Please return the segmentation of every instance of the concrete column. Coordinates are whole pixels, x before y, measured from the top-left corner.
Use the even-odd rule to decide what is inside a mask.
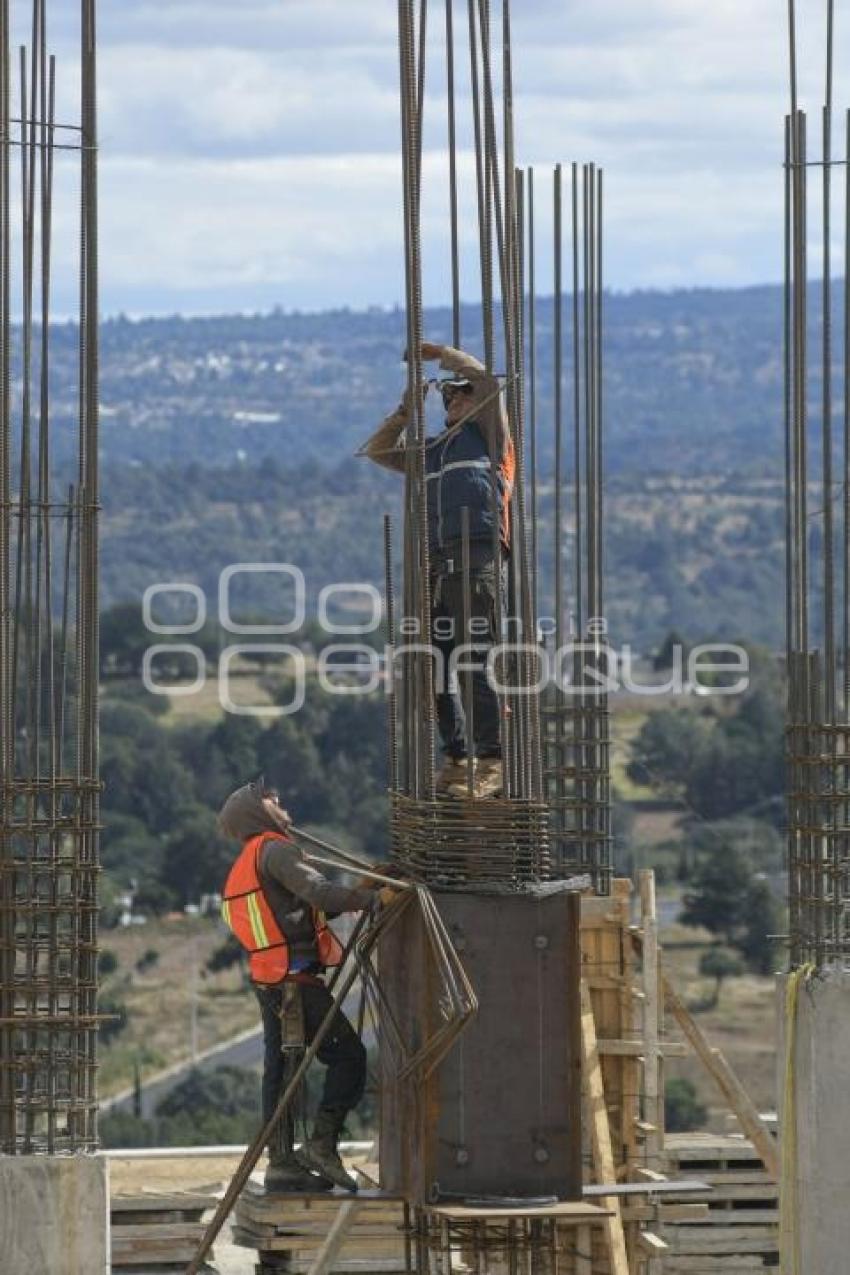
[[[786,1008],[787,975],[778,980],[779,1055],[778,1060],[778,1104],[781,1138],[796,1137],[796,1151],[792,1189],[796,1197],[795,1226],[781,1236],[782,1275],[839,1275],[850,1268],[850,1055],[850,970],[828,967],[800,985],[797,1007],[793,1067],[793,1112],[785,1111],[785,1068],[787,1035]],[[795,1265],[794,1246],[798,1254]]]
[[[0,1157],[0,1271],[6,1275],[23,1275],[28,1272],[50,1275],[107,1275],[110,1268],[108,1166],[106,1159],[99,1156],[80,1155],[65,1157],[31,1156]]]

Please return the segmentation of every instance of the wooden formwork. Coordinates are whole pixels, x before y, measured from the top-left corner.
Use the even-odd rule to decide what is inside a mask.
[[[631,881],[624,879],[615,879],[610,897],[587,896],[582,899],[580,936],[581,940],[582,977],[590,993],[617,1180],[626,1180],[630,1166],[644,1163],[645,1129],[641,1128],[643,1113],[641,1106],[644,1001],[638,964],[631,935]],[[584,1162],[590,1164],[589,1149]]]
[[[701,1167],[699,1157],[688,1159],[686,1138],[674,1143],[681,1153],[668,1155],[664,1125],[664,1057],[695,1053],[720,1090],[747,1137],[731,1140],[760,1162],[759,1177],[775,1184],[779,1174],[776,1143],[722,1053],[712,1047],[664,972],[658,943],[654,873],[641,871],[638,906],[630,880],[614,880],[611,897],[583,896],[581,916],[585,1183],[613,1184],[619,1194],[603,1197],[614,1213],[605,1222],[563,1235],[558,1275],[673,1275],[728,1242],[738,1264],[773,1256],[775,1219],[767,1208],[756,1219],[721,1215],[712,1189],[697,1191],[696,1181],[682,1182],[688,1163]],[[682,1038],[672,1041],[665,1032],[665,1005]],[[716,1228],[725,1222],[730,1236]]]
[[[655,926],[654,881],[650,872],[641,877],[641,926],[636,945],[633,921],[633,886],[629,879],[614,879],[610,897],[582,897],[581,925],[584,1061],[584,1158],[586,1183],[646,1184],[646,1194],[604,1198],[614,1207],[614,1220],[563,1236],[560,1268],[564,1275],[657,1275],[659,1253],[664,1248],[654,1229],[663,1219],[662,1207],[649,1201],[653,1180],[663,1174],[663,1122],[662,1023]],[[645,944],[648,956],[641,962],[637,950]]]

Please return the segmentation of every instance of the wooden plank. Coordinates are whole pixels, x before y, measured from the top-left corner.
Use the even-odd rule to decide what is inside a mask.
[[[641,1180],[653,1183],[669,1182],[669,1178],[667,1174],[657,1171],[645,1166],[637,1166],[633,1171],[636,1177]]]
[[[676,1196],[705,1195],[709,1193],[707,1184],[701,1180],[690,1179],[680,1181],[643,1183],[639,1182],[592,1184],[585,1186],[583,1191],[585,1198],[613,1195],[620,1196],[635,1196],[642,1195],[663,1196],[672,1195]]]
[[[599,1053],[603,1056],[635,1057],[639,1058],[644,1056],[646,1047],[642,1040],[615,1039],[598,1038]],[[682,1042],[664,1042],[659,1045],[659,1053],[661,1057],[682,1058],[689,1056],[690,1052],[689,1047]]]
[[[597,1178],[603,1183],[616,1181],[616,1176],[605,1097],[596,1038],[596,1030],[589,988],[585,979],[581,979],[581,1013],[583,1068],[590,1118],[590,1129],[594,1168]],[[610,1257],[612,1275],[630,1275],[619,1200],[615,1195],[605,1198],[612,1215],[605,1221],[605,1231]]]
[[[115,1212],[129,1212],[203,1210],[215,1207],[218,1201],[217,1197],[208,1193],[176,1192],[171,1193],[147,1191],[142,1194],[113,1194],[110,1200],[110,1211]]]
[[[347,1233],[355,1217],[358,1205],[356,1198],[344,1202],[340,1207],[332,1225],[310,1269],[309,1275],[327,1275],[335,1259],[338,1255],[345,1241]]]
[[[385,1272],[394,1275],[405,1275],[406,1269],[404,1257],[381,1258],[377,1259],[345,1257],[337,1260],[334,1266],[334,1275],[378,1275]],[[266,1270],[277,1272],[285,1271],[287,1275],[308,1275],[311,1264],[309,1260],[297,1260],[287,1257],[284,1266],[258,1266],[253,1269],[258,1272]]]
[[[149,1241],[156,1243],[168,1240],[176,1242],[196,1243],[203,1235],[205,1228],[202,1223],[178,1223],[169,1225],[131,1224],[111,1228],[110,1232],[113,1242],[118,1241],[125,1244],[138,1241],[142,1244]]]
[[[766,1269],[762,1256],[740,1254],[730,1258],[712,1258],[711,1256],[673,1255],[667,1254],[663,1263],[664,1275],[709,1275],[746,1275],[755,1270],[764,1273]]]
[[[726,1254],[743,1253],[748,1254],[778,1251],[778,1232],[776,1227],[761,1227],[751,1226],[729,1227],[676,1226],[669,1233],[671,1247],[675,1252],[692,1253],[722,1253]]]
[[[441,1205],[427,1206],[428,1213],[451,1221],[499,1219],[554,1218],[560,1223],[601,1222],[610,1217],[615,1209],[603,1202],[597,1206],[583,1201],[561,1201],[549,1205],[523,1209]]]
[[[169,1264],[182,1267],[191,1261],[197,1249],[197,1241],[180,1244],[167,1240],[160,1243],[146,1243],[144,1247],[120,1244],[112,1246],[111,1261],[113,1268],[146,1265]]]
[[[638,1246],[651,1258],[656,1258],[669,1251],[669,1245],[662,1239],[650,1231],[639,1231],[637,1238]]]
[[[745,1226],[762,1225],[772,1227],[778,1226],[779,1218],[779,1211],[777,1207],[771,1208],[742,1209],[710,1208],[702,1224],[717,1226]]]
[[[261,1252],[278,1253],[292,1253],[313,1261],[325,1242],[326,1236],[282,1235],[267,1237],[258,1237],[251,1231],[236,1225],[233,1231],[234,1243],[244,1247],[254,1248]],[[388,1236],[383,1239],[368,1236],[362,1237],[350,1234],[345,1237],[343,1247],[346,1255],[391,1255],[403,1251],[404,1237],[400,1234],[394,1237]]]
[[[749,1184],[721,1183],[712,1188],[705,1198],[711,1204],[720,1207],[729,1202],[741,1201],[746,1202],[762,1202],[766,1204],[774,1204],[778,1199],[778,1188],[774,1185],[772,1189],[768,1186]],[[678,1196],[674,1195],[674,1199],[678,1200]]]
[[[592,1232],[590,1226],[583,1224],[577,1228],[575,1235],[575,1243],[576,1249],[574,1271],[576,1275],[593,1275],[592,1248]]]
[[[664,1225],[675,1224],[681,1222],[706,1222],[711,1214],[707,1202],[692,1202],[662,1206],[658,1203],[627,1203],[622,1206],[623,1223],[638,1222],[658,1222]]]
[[[647,1131],[645,1154],[650,1167],[658,1167],[662,1158],[664,1110],[660,1033],[661,1003],[659,991],[659,966],[660,952],[656,905],[655,876],[651,868],[639,871],[639,883],[643,937],[643,972],[642,985],[645,997],[643,1005],[643,1032],[645,1049],[643,1075],[644,1108],[646,1120],[652,1129]]]

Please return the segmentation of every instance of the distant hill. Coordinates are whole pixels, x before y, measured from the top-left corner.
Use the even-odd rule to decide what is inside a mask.
[[[106,321],[102,335],[103,455],[109,462],[230,464],[241,454],[250,459],[273,454],[288,465],[314,458],[325,464],[350,455],[379,419],[397,402],[404,375],[400,358],[406,337],[401,310],[188,318]],[[781,289],[765,287],[737,291],[698,290],[605,297],[605,408],[608,472],[657,469],[684,474],[767,466],[777,473],[781,459]],[[538,397],[542,463],[551,455],[553,303],[545,298],[537,305]],[[480,318],[477,307],[466,306],[462,318],[463,341],[475,352],[481,348]],[[447,310],[430,310],[424,326],[430,339],[447,340],[451,334]],[[571,345],[571,301],[564,300],[565,368],[568,376]]]
[[[165,579],[198,579],[212,592],[221,566],[239,560],[287,560],[304,566],[312,595],[326,582],[382,578],[380,513],[397,508],[399,483],[353,453],[398,398],[403,382],[404,317],[400,310],[106,321],[102,329],[101,385],[104,522],[104,602],[137,597],[146,584]],[[674,625],[691,637],[745,635],[779,645],[782,635],[782,292],[775,286],[733,291],[646,292],[605,297],[605,443],[608,586],[611,617],[625,640],[651,645]],[[537,308],[539,445],[543,519],[551,502],[552,300],[541,299]],[[72,331],[59,328],[51,368],[57,392],[57,413],[73,417]],[[449,339],[450,314],[442,309],[428,311],[424,329],[431,340]],[[466,306],[462,318],[463,343],[477,352],[481,336],[477,307]],[[570,374],[571,300],[564,299],[565,369]],[[564,394],[569,429],[570,380]]]

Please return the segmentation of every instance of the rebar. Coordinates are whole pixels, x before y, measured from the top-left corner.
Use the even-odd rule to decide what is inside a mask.
[[[785,122],[785,296],[784,321],[786,525],[786,637],[787,697],[786,758],[789,866],[789,928],[792,965],[813,961],[817,966],[850,961],[850,590],[850,296],[847,279],[850,256],[850,180],[845,174],[843,325],[843,424],[839,460],[843,491],[840,503],[835,495],[836,445],[832,421],[834,405],[832,170],[850,159],[850,112],[846,117],[845,157],[833,159],[833,101],[835,30],[834,0],[826,0],[826,40],[820,159],[808,160],[807,113],[802,109],[797,54],[797,23],[793,0],[789,0],[790,110]],[[808,167],[821,167],[821,205],[819,254],[821,262],[819,350],[810,324]],[[810,462],[820,449],[818,497],[814,511],[809,510]],[[821,526],[820,542],[810,538],[810,526],[817,517]],[[836,588],[836,562],[840,562],[841,589]],[[812,383],[816,374],[821,379],[817,392]],[[842,608],[840,626],[836,620],[837,606]]]
[[[0,1154],[69,1153],[96,1149],[97,948],[99,797],[97,730],[98,631],[97,620],[97,235],[96,204],[95,17],[93,0],[80,3],[80,123],[57,123],[54,111],[62,72],[49,50],[46,0],[33,0],[29,10],[29,43],[18,50],[18,86],[11,79],[14,5],[4,0],[0,6],[0,543],[0,1099]],[[79,424],[76,449],[52,447],[50,364],[54,239],[54,173],[59,163],[79,170],[80,198],[79,271]],[[10,205],[10,170],[13,147],[21,166],[21,204],[18,224],[13,229]],[[56,130],[79,133],[79,144],[56,145]],[[13,316],[13,282],[20,285],[20,323]],[[14,90],[21,109],[14,120],[9,109]]]
[[[606,664],[602,630],[604,623],[603,600],[602,315],[602,172],[593,164],[582,165],[580,196],[578,164],[571,165],[572,352],[573,506],[569,523],[565,514],[567,482],[563,403],[564,334],[562,172],[560,164],[554,170],[554,352],[555,383],[554,442],[554,554],[555,644],[559,673],[542,706],[546,796],[552,812],[552,872],[563,878],[589,872],[598,893],[608,893],[611,879],[611,759],[608,698],[604,688]],[[565,592],[566,555],[564,546],[569,531],[574,541],[572,591]],[[567,595],[570,599],[571,631],[566,633]]]

